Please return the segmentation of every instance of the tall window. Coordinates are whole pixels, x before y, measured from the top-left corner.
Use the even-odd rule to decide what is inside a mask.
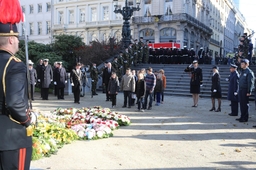
[[[26,34],[25,33],[23,27],[24,29],[24,24],[23,23],[21,24],[22,36]]]
[[[144,0],[145,5],[144,6],[144,16],[151,16],[151,0]]]
[[[41,35],[42,33],[42,22],[38,22],[38,35]]]
[[[33,23],[29,23],[29,31],[30,29],[29,35],[33,35],[34,34],[34,30]]]
[[[172,14],[173,0],[165,0],[165,15],[171,15]]]
[[[29,13],[32,14],[33,14],[34,9],[33,5],[29,5],[29,10],[30,8]]]
[[[63,16],[64,18],[63,11],[59,11],[58,14],[58,23],[60,24],[64,24],[64,19]]]
[[[70,24],[74,24],[74,18],[75,20],[74,15],[74,10],[69,10],[69,22]]]
[[[91,21],[97,21],[97,9],[98,8],[95,7],[91,8]]]
[[[117,14],[115,14],[115,19],[118,20],[122,19],[122,15],[119,13]],[[122,8],[121,7],[121,5],[118,5],[118,9]]]
[[[50,34],[51,30],[51,22],[50,21],[46,21],[46,34]]]
[[[49,2],[47,3],[46,4],[46,12],[52,11],[51,10],[51,3]]]
[[[22,6],[22,10],[24,14],[25,12],[25,6]]]
[[[42,4],[38,4],[38,13],[41,13],[42,11]]]
[[[80,9],[79,12],[79,22],[81,23],[85,22],[85,9]]]
[[[104,6],[103,9],[103,20],[109,20],[109,7],[108,6]]]
[[[92,34],[92,39],[90,40],[95,41],[97,40],[97,35],[96,34]]]

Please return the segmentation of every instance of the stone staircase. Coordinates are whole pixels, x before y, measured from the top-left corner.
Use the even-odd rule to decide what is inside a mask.
[[[146,68],[151,67],[155,70],[164,69],[167,81],[167,86],[165,92],[166,96],[167,95],[191,96],[190,92],[190,78],[189,73],[184,73],[184,69],[188,66],[184,64],[179,65],[167,64],[142,64],[138,66],[131,69],[133,69],[138,70],[142,68]],[[203,87],[201,87],[201,92],[200,97],[210,97],[211,93],[210,88],[211,90],[211,87],[212,65],[200,65],[200,69],[201,67],[203,71]],[[221,65],[219,66],[219,70],[221,77],[222,98],[227,98],[228,87],[228,83],[225,79],[230,75],[229,66],[225,65]],[[255,75],[256,73],[256,66],[254,65],[249,67],[254,71]],[[254,93],[250,98],[250,100],[254,100]]]

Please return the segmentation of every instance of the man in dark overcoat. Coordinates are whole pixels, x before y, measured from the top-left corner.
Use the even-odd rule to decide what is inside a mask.
[[[112,72],[116,72],[116,71],[113,67],[112,69],[112,65],[110,62],[106,65],[108,66],[103,70],[103,77],[102,75],[103,81],[103,85],[106,87],[108,87],[108,85]],[[109,101],[110,99],[109,95],[110,94],[106,93],[106,101]]]
[[[230,72],[231,72],[229,77],[229,81],[228,96],[228,100],[232,101],[231,102],[231,113],[228,115],[233,116],[238,116],[238,104],[239,100],[238,95],[239,87],[238,89],[239,85],[239,73],[237,71],[237,66],[233,64],[231,64],[230,67]]]
[[[62,65],[62,62],[57,62],[56,64],[56,68],[54,70],[54,74],[53,78],[54,84],[56,87],[56,94],[58,99],[64,99],[64,91],[65,85],[67,82],[67,74],[65,69]]]
[[[91,81],[92,94],[94,95],[98,95],[96,92],[97,85],[98,79],[98,70],[96,66],[96,63],[93,63],[90,73]]]
[[[48,96],[49,90],[50,85],[53,80],[53,73],[51,65],[48,64],[49,59],[44,59],[43,62],[43,64],[41,68],[40,72],[38,76],[38,83],[39,81],[41,85],[42,97],[43,100],[48,100]]]
[[[70,80],[72,88],[72,91],[74,95],[74,103],[76,103],[80,104],[80,94],[82,83],[82,78],[81,63],[77,63],[75,69],[72,70]]]
[[[34,97],[35,85],[37,81],[37,74],[36,69],[33,68],[33,64],[35,64],[30,60],[28,61],[29,67],[30,82],[30,86],[31,90],[30,88],[31,92],[30,90],[31,96],[31,100],[34,100]]]

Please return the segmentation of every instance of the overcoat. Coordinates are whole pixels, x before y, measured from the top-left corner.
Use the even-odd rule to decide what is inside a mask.
[[[236,71],[235,71],[231,73],[229,77],[229,84],[228,93],[228,97],[227,95],[228,100],[232,101],[236,101],[238,102],[239,100],[238,95],[234,95],[234,92],[237,92],[238,94],[239,84],[239,73]]]
[[[53,80],[53,73],[51,65],[48,64],[47,66],[43,65],[42,66],[40,72],[39,76],[38,74],[38,79],[40,79],[41,88],[49,88],[52,80]]]
[[[54,74],[53,81],[57,83],[57,87],[61,88],[65,88],[65,81],[67,81],[67,74],[65,68],[61,67],[62,68],[55,68],[54,70]]]

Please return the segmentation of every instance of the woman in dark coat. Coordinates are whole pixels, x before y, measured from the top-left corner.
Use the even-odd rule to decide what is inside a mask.
[[[239,73],[237,71],[237,66],[232,64],[230,66],[230,71],[231,73],[229,77],[229,82],[228,95],[227,99],[231,101],[231,113],[228,115],[233,116],[238,116],[238,104],[239,100],[238,96],[239,82]]]
[[[146,84],[144,80],[144,76],[143,73],[139,73],[138,75],[138,79],[136,83],[135,92],[138,102],[138,111],[143,111],[141,112],[145,111],[142,109],[144,104],[144,97],[146,93]]]
[[[107,86],[108,90],[107,91],[111,99],[112,103],[112,108],[116,106],[116,95],[118,94],[119,88],[119,82],[118,77],[117,77],[115,72],[112,72],[111,75],[108,85],[108,88]]]
[[[198,102],[200,90],[200,86],[202,85],[203,78],[202,69],[198,67],[198,61],[196,60],[194,60],[193,63],[184,70],[186,72],[190,72],[191,74],[190,89],[190,93],[192,93],[193,100],[194,104],[192,107],[196,107],[198,106]]]
[[[220,81],[220,77],[218,69],[217,65],[216,67],[215,65],[212,69],[213,73],[212,78],[211,94],[212,104],[212,108],[208,111],[212,111],[219,112],[221,111],[221,96],[222,98],[221,90]],[[216,97],[218,100],[218,108],[216,111],[215,106],[215,101]]]

